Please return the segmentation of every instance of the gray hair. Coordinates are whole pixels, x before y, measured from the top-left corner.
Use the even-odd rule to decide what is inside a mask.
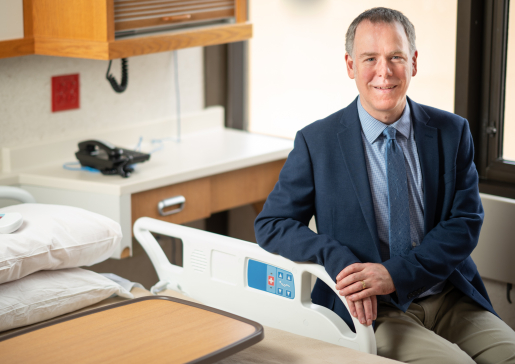
[[[409,45],[411,55],[415,54],[416,48],[415,39],[416,41],[415,29],[413,25],[407,17],[399,11],[382,7],[375,7],[364,12],[354,19],[347,30],[346,37],[346,52],[353,58],[353,53],[355,35],[357,27],[362,21],[367,20],[374,24],[379,23],[388,23],[390,24],[396,22],[400,23],[403,27],[405,31]]]

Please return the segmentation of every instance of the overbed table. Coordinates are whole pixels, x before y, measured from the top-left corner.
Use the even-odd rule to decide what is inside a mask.
[[[242,350],[262,340],[264,336],[262,326],[252,321],[202,305],[175,298],[160,296],[140,298],[98,308],[27,328],[3,337],[0,342],[1,361],[5,363],[140,363],[213,363]]]

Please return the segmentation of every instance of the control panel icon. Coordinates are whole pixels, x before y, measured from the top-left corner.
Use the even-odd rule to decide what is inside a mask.
[[[295,293],[294,279],[291,272],[268,264],[249,259],[248,263],[247,278],[247,283],[249,287],[277,295],[289,299],[294,299]]]

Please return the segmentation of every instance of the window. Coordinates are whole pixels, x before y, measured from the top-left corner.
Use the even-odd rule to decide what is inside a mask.
[[[469,111],[468,115],[462,115],[469,119],[475,140],[477,153],[476,162],[482,182],[480,191],[514,197],[492,190],[492,183],[498,182],[505,183],[515,183],[515,158],[513,146],[515,139],[514,129],[515,125],[515,110],[513,105],[515,93],[514,81],[515,65],[515,30],[510,31],[513,35],[510,42],[509,22],[510,14],[508,0],[493,0],[477,1],[467,2],[472,7],[470,23],[478,24],[479,31],[471,32],[468,41],[472,43],[478,43],[482,45],[470,51],[469,64],[478,71],[476,77],[480,83],[468,84],[470,94],[469,101],[474,99],[474,93],[478,93],[479,101],[477,108],[478,119]],[[474,77],[474,73],[470,71],[469,78]],[[460,35],[458,35],[458,49],[460,44]],[[457,89],[467,85],[460,85]],[[459,68],[457,62],[457,73]]]

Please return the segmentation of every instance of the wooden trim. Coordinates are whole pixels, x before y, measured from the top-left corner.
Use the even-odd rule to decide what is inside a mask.
[[[34,32],[33,27],[33,0],[23,0],[23,9],[24,31],[24,37],[27,38],[33,37]]]
[[[34,54],[34,38],[25,38],[23,39],[19,39],[3,41],[0,41],[0,59],[3,58],[22,56]]]
[[[127,38],[110,42],[52,38],[35,38],[35,54],[57,56],[104,60],[123,58],[198,46],[216,45],[250,39],[252,35],[252,24],[246,23],[244,24],[235,24],[176,32],[171,32],[161,35]],[[9,56],[30,54],[34,52],[20,54],[8,52]]]
[[[165,34],[121,39],[109,43],[109,59],[125,58],[134,56],[192,47],[213,45],[234,42],[252,38],[252,24],[245,23],[243,24],[235,24],[212,27],[176,32],[172,32]]]
[[[106,6],[107,34],[107,39],[110,43],[111,42],[115,40],[115,29],[114,14],[115,16],[114,9],[114,0],[107,0],[106,2]]]
[[[278,180],[279,174],[286,160],[280,160],[220,174],[211,177],[211,211],[212,213],[265,200],[273,189]]]
[[[58,56],[80,58],[104,60],[108,60],[109,50],[109,42],[104,42],[81,40],[62,39],[40,38],[35,40],[35,54],[41,55]]]
[[[237,23],[243,23],[247,22],[248,18],[247,14],[248,10],[247,9],[248,5],[247,4],[247,0],[236,0],[235,7],[236,5],[236,14],[235,18]]]

